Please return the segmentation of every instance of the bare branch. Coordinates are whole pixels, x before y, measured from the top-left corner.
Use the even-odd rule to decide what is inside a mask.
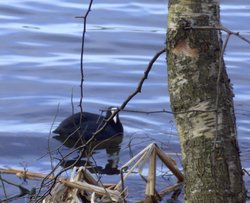
[[[238,32],[234,32],[223,26],[190,26],[192,27],[187,27],[184,29],[202,29],[200,30],[204,29],[205,30],[210,29],[221,30],[231,35],[232,35],[236,36],[249,44],[250,44],[250,40],[244,37]]]
[[[79,106],[82,114],[83,110],[82,102],[83,100],[83,90],[84,74],[83,59],[84,55],[85,41],[85,37],[87,25],[87,18],[91,10],[92,5],[93,1],[94,0],[90,0],[88,8],[85,14],[82,18],[83,18],[83,24],[82,41],[81,49],[80,68],[81,75],[80,90],[80,101]]]

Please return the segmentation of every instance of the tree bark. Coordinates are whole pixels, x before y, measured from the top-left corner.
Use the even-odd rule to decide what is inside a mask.
[[[242,174],[237,137],[233,101],[233,94],[223,60],[220,56],[222,51],[222,44],[220,31],[213,29],[198,29],[197,26],[216,26],[220,25],[219,0],[169,0],[168,28],[167,35],[167,53],[168,69],[169,91],[172,110],[175,116],[181,147],[184,171],[185,191],[185,202],[190,203],[240,203],[245,202],[246,194]]]

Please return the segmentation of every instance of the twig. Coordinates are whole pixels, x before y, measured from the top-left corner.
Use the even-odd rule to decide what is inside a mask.
[[[45,185],[45,181],[48,179],[52,179],[49,177],[51,177],[55,170],[59,167],[63,160],[61,160],[53,169],[51,172],[44,177],[40,185],[39,191],[38,192],[35,198],[35,201],[38,201],[45,197],[47,195],[48,195],[53,186],[54,186],[57,179],[62,173],[71,168],[68,168],[70,167],[65,168],[59,172],[56,176],[53,176],[54,181],[53,182],[49,189],[41,196],[43,197],[38,198],[39,195],[41,191],[43,186]],[[79,147],[74,150],[70,152],[62,158],[64,158],[64,159],[69,156],[76,151],[77,151],[81,148]],[[81,156],[81,153],[80,155],[73,164],[75,164],[80,160]]]
[[[173,112],[172,111],[168,111],[164,109],[163,110],[151,111],[144,111],[134,110],[124,109],[120,111],[135,113],[151,114],[165,113],[169,114],[173,114]]]
[[[46,176],[44,178],[41,183],[41,185],[39,189],[39,191],[36,196],[35,198],[38,202],[50,193],[51,190],[54,186],[59,176],[64,172],[72,168],[72,166],[73,166],[80,160],[82,156],[84,151],[82,150],[81,150],[79,155],[78,157],[71,166],[69,166],[60,171],[54,178],[53,176],[53,181],[51,186],[49,188],[42,196],[38,198],[39,193],[40,193],[43,186],[45,182],[51,175],[60,165],[62,161],[60,161],[52,171]],[[65,158],[74,152],[79,150],[82,146],[80,147],[75,149],[69,153],[65,156],[62,158]]]
[[[165,48],[156,53],[156,54],[150,61],[144,73],[144,75],[141,80],[140,80],[136,90],[130,95],[128,97],[122,104],[105,122],[101,127],[97,129],[97,130],[89,140],[83,145],[77,148],[65,156],[64,157],[64,158],[68,156],[77,150],[80,150],[80,154],[73,164],[59,172],[53,179],[54,179],[53,183],[47,191],[43,195],[40,199],[41,199],[47,195],[48,195],[50,191],[55,184],[57,179],[62,173],[71,168],[80,160],[86,148],[95,138],[107,125],[109,121],[110,121],[117,115],[120,110],[124,109],[130,100],[136,95],[141,92],[142,86],[144,82],[148,77],[149,73],[152,68],[154,63],[158,58],[159,56],[165,52]],[[84,43],[84,39],[86,31],[86,19],[91,9],[91,7],[93,0],[91,0],[87,11],[84,17],[83,16],[84,21],[84,25],[82,41],[81,62],[81,93],[80,104],[79,104],[81,111],[82,114],[83,112],[82,108],[83,90],[83,83],[84,79],[83,68],[83,63]],[[43,179],[39,192],[36,197],[36,201],[38,197],[38,196],[45,181],[56,169],[60,165],[60,161],[55,168]]]
[[[79,126],[78,128],[77,128],[69,135],[68,136],[63,142],[60,146],[55,149],[50,151],[50,153],[52,153],[60,150],[60,147],[61,149],[63,145],[72,137],[74,133],[78,131],[80,128]],[[44,157],[48,155],[48,153],[46,153],[39,158],[38,159],[38,160],[43,158]]]
[[[183,174],[181,172],[170,157],[168,157],[157,145],[156,150],[157,154],[162,161],[169,169],[177,178],[180,181],[178,182],[183,182],[184,178]]]
[[[242,171],[248,175],[250,178],[250,173],[245,169],[243,167]]]
[[[223,57],[226,48],[231,35],[231,33],[228,33],[227,36],[225,43],[223,45],[220,55],[219,63],[219,67],[217,79],[216,84],[216,103],[215,101],[216,108],[216,120],[215,118],[216,126],[216,133],[214,141],[213,150],[215,149],[218,139],[218,115],[219,105],[220,89],[220,83],[223,67],[224,69]],[[214,156],[213,161],[215,161],[215,157]]]
[[[231,35],[233,35],[241,39],[249,44],[250,44],[250,40],[249,40],[241,35],[240,34],[239,32],[234,32],[223,26],[193,26],[191,27],[187,27],[184,29],[203,29],[205,30],[210,29],[221,30]]]
[[[83,87],[84,77],[83,60],[85,44],[85,37],[87,25],[87,18],[91,10],[92,5],[93,1],[94,0],[90,0],[88,8],[85,14],[82,18],[83,18],[83,26],[82,37],[81,50],[81,54],[80,63],[81,61],[80,68],[81,77],[80,88],[80,101],[79,106],[82,114],[83,110],[82,104],[83,98]]]
[[[97,129],[97,130],[89,140],[83,145],[72,151],[75,151],[80,150],[80,154],[74,163],[70,166],[64,169],[58,173],[55,177],[54,182],[50,188],[42,197],[46,196],[49,192],[49,191],[54,185],[56,181],[56,180],[60,175],[61,174],[67,170],[71,169],[81,158],[86,149],[86,148],[95,138],[107,125],[109,121],[113,119],[121,109],[124,109],[128,102],[137,94],[141,92],[141,89],[144,82],[148,77],[150,70],[151,70],[154,63],[158,58],[161,54],[165,52],[165,49],[162,49],[162,50],[156,53],[156,54],[151,60],[148,65],[146,71],[145,69],[144,75],[140,81],[136,90],[130,95],[128,97],[118,109],[107,119],[101,127]],[[42,182],[41,187],[46,179],[46,177]],[[51,172],[47,175],[49,176],[53,173]],[[58,167],[60,163],[58,164],[57,164],[56,168]],[[72,154],[72,152],[69,153]],[[69,154],[66,155],[69,156]],[[54,168],[53,172],[55,170]]]
[[[148,65],[144,73],[144,75],[139,82],[139,83],[135,91],[127,97],[127,98],[121,105],[106,121],[102,126],[102,127],[99,128],[88,141],[86,144],[87,145],[94,140],[97,135],[102,131],[103,131],[105,127],[106,127],[109,122],[110,121],[117,115],[120,110],[123,110],[131,99],[139,93],[141,92],[142,86],[144,82],[148,77],[150,70],[151,70],[154,63],[158,58],[158,57],[166,51],[167,50],[163,49],[161,50],[155,54],[155,55],[151,60]]]
[[[86,190],[91,192],[95,191],[97,194],[106,195],[110,200],[114,198],[118,198],[120,195],[119,191],[107,189],[103,184],[101,188],[99,185],[92,185],[84,181],[83,182],[77,181],[70,181],[64,178],[59,177],[58,180],[60,182],[67,186],[80,189],[81,190]],[[2,173],[11,174],[15,174],[19,177],[22,176],[26,176],[24,177],[30,179],[39,178],[43,178],[47,176],[47,175],[39,173],[32,172],[28,172],[23,170],[9,169],[0,169],[1,174]],[[25,188],[21,186],[10,182],[6,180],[2,179],[5,182],[9,184],[13,185],[17,187],[21,190],[21,194],[15,197],[21,197],[20,195],[31,194],[30,193],[30,191]],[[85,174],[89,174],[89,177],[87,177],[90,182],[94,183],[95,181],[90,174],[91,173],[86,172]],[[47,177],[52,180],[56,177],[53,176]]]
[[[121,182],[122,192],[122,196],[124,199],[125,201],[124,194],[125,189],[124,180],[124,172],[125,172],[127,168],[121,168],[120,172]]]
[[[26,188],[18,184],[13,183],[3,178],[2,178],[1,174],[4,172],[1,168],[0,171],[1,169],[0,175],[0,179],[2,183],[3,188],[5,197],[5,199],[0,202],[8,202],[18,198],[22,197],[26,195],[34,195],[34,189],[30,190],[29,190]],[[12,197],[7,197],[7,194],[5,188],[4,182],[8,184],[16,187],[19,188],[20,192],[19,194],[11,196]],[[27,172],[26,170],[22,170],[23,174],[26,174]]]
[[[71,103],[72,115],[74,114],[74,105],[73,101],[74,97],[73,93],[73,89],[72,87],[71,96]]]
[[[144,73],[144,75],[139,82],[139,83],[136,90],[130,95],[128,97],[123,103],[120,107],[119,109],[124,109],[127,104],[133,97],[139,93],[141,93],[142,86],[144,82],[148,77],[149,73],[151,70],[155,61],[159,58],[158,57],[166,51],[165,48],[156,53],[154,57],[151,59]]]
[[[141,92],[142,86],[144,82],[148,77],[150,70],[151,70],[154,63],[158,58],[159,56],[165,52],[165,49],[160,50],[162,51],[157,52],[155,56],[152,58],[147,67],[144,73],[144,75],[140,81],[136,90],[130,95],[128,97],[118,109],[109,117],[101,127],[97,129],[97,130],[89,140],[83,145],[79,147],[72,151],[80,150],[81,148],[80,154],[76,161],[70,166],[66,168],[60,172],[55,176],[55,181],[60,174],[69,169],[73,167],[75,163],[77,163],[80,159],[86,148],[95,138],[107,125],[109,121],[113,119],[117,114],[120,110],[124,109],[128,102],[136,95]],[[44,181],[43,181],[41,185],[45,184],[44,183]],[[48,176],[52,174],[50,173],[49,173]],[[56,169],[58,167],[58,163],[57,165]],[[91,5],[88,7],[91,8]],[[92,0],[91,3],[92,5]],[[88,12],[90,11],[89,9]],[[49,190],[46,192],[47,193]]]
[[[2,186],[4,193],[5,199],[8,199],[7,192],[5,186],[4,181],[2,177],[1,172],[0,173],[0,178]]]
[[[50,141],[51,139],[51,135],[52,129],[54,125],[56,119],[59,111],[59,108],[60,104],[58,104],[55,116],[54,117],[49,131],[48,142],[48,154],[50,159],[51,169],[52,171],[54,167],[53,164],[52,153]]]
[[[222,73],[223,67],[225,66],[223,60],[223,56],[225,52],[229,40],[231,35],[233,35],[250,44],[250,40],[249,40],[241,35],[240,34],[239,32],[234,32],[223,26],[194,26],[192,27],[188,27],[185,29],[206,29],[204,30],[210,29],[221,30],[227,33],[226,39],[222,47],[219,60],[219,67],[217,79],[216,84],[216,100],[215,105],[216,116],[215,120],[216,126],[216,134],[214,140],[213,146],[213,150],[215,150],[216,144],[221,141],[218,140],[218,121],[219,106],[220,88],[220,81]],[[214,154],[212,159],[213,161],[213,166],[215,163],[215,154]]]

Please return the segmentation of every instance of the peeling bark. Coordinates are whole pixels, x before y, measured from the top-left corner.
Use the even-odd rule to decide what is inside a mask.
[[[171,106],[175,116],[181,146],[185,179],[185,202],[190,203],[238,203],[245,202],[245,189],[241,171],[241,165],[239,155],[239,150],[237,141],[232,89],[226,71],[224,63],[221,72],[221,76],[219,82],[219,88],[217,88],[217,78],[219,74],[220,66],[221,44],[221,34],[218,30],[185,29],[191,26],[212,26],[219,25],[220,21],[219,16],[219,0],[169,0],[169,9],[167,39],[167,50],[169,91],[171,102]],[[217,94],[220,96],[217,104]]]

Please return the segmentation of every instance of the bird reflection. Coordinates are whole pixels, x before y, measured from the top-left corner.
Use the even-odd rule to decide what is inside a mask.
[[[120,173],[120,170],[118,168],[119,158],[120,146],[123,140],[123,135],[119,135],[102,141],[94,141],[90,143],[90,145],[85,148],[85,152],[82,158],[78,160],[78,156],[74,158],[68,159],[63,159],[61,162],[61,166],[64,168],[74,165],[75,166],[84,166],[89,169],[90,172],[94,173],[107,174],[111,175]],[[105,150],[107,155],[107,158],[105,167],[99,166],[103,163],[99,163],[90,161],[89,157],[94,154],[100,151]],[[61,138],[63,137],[58,136],[54,136],[53,138],[59,141],[65,146],[68,148],[72,149],[79,148],[79,147],[84,145],[85,143],[83,141],[79,141],[77,145],[75,144],[74,140],[69,139],[67,140]]]

